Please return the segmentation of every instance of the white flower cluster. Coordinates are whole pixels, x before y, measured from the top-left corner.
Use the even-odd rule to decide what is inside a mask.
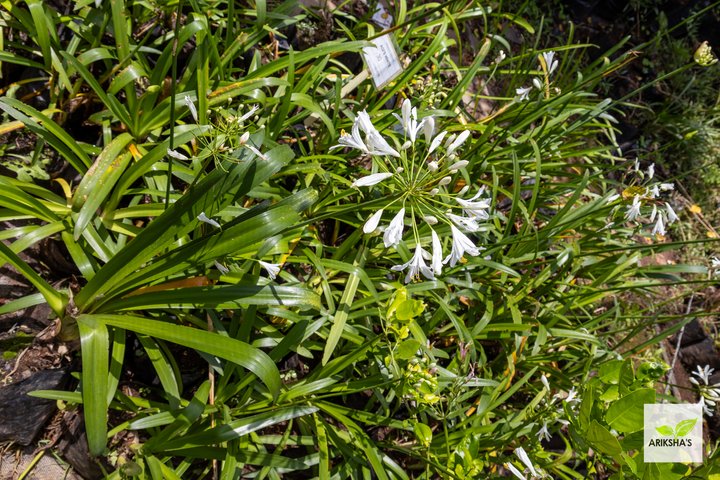
[[[654,163],[649,165],[646,171],[641,171],[638,160],[636,160],[634,169],[636,174],[644,181],[644,185],[638,185],[629,187],[623,191],[622,196],[628,202],[624,216],[624,221],[633,222],[640,225],[646,222],[654,225],[650,234],[662,236],[666,235],[666,227],[672,224],[678,220],[678,216],[669,202],[661,199],[661,195],[674,190],[674,183],[662,183],[653,181],[655,170]],[[608,198],[608,203],[612,202],[621,197],[618,193]]]
[[[547,52],[543,52],[539,57],[539,69],[543,71],[543,74],[548,80],[557,68],[559,64],[558,60],[555,57],[555,51],[549,51]],[[543,92],[544,88],[542,81],[539,77],[534,77],[532,81],[532,85],[528,87],[521,87],[516,89],[516,97],[517,101],[524,101],[529,99],[529,95],[534,88]]]
[[[720,383],[717,383],[710,385],[710,377],[715,370],[708,365],[706,365],[702,368],[697,364],[696,370],[691,373],[699,378],[697,379],[690,377],[690,382],[697,386],[700,394],[699,404],[703,407],[704,414],[708,416],[713,416],[718,402],[720,402]]]
[[[524,448],[523,447],[519,447],[514,450],[514,453],[526,468],[524,471],[530,474],[530,479],[552,478],[545,473],[542,469],[535,467]],[[528,480],[528,478],[516,467],[510,462],[507,462],[503,465],[516,477],[522,480]]]
[[[386,248],[397,247],[402,241],[408,216],[413,235],[415,246],[414,254],[406,263],[392,267],[392,271],[406,271],[405,284],[421,276],[432,279],[441,274],[444,265],[455,266],[465,255],[478,256],[484,248],[476,245],[464,232],[475,233],[482,229],[480,223],[489,219],[490,198],[482,198],[486,191],[482,186],[472,198],[461,198],[471,189],[467,185],[455,193],[452,188],[454,175],[470,163],[458,158],[458,151],[471,135],[467,129],[456,134],[443,131],[437,133],[433,115],[418,119],[418,111],[407,98],[402,105],[400,115],[394,114],[402,128],[405,141],[399,149],[393,148],[372,123],[366,111],[358,112],[350,134],[343,132],[335,148],[350,147],[372,157],[373,173],[355,180],[351,185],[356,188],[377,186],[385,191],[387,204],[370,215],[363,227],[364,233],[370,234],[383,227],[383,243]],[[447,224],[452,235],[451,252],[443,258],[443,243],[433,225]],[[429,227],[431,253],[423,247],[421,234],[425,226]],[[380,228],[384,212],[391,209],[395,212],[388,225]]]

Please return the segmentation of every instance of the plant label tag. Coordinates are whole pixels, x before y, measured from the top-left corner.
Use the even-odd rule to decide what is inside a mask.
[[[373,82],[376,88],[380,88],[384,86],[399,75],[403,70],[396,48],[393,41],[392,34],[388,33],[371,41],[376,46],[364,47],[362,54],[367,66],[371,73]]]
[[[392,16],[385,8],[381,3],[378,3],[375,12],[371,18],[374,23],[384,29],[388,29],[392,26],[393,18]]]

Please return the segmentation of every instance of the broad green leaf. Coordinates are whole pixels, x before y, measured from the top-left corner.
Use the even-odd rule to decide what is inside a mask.
[[[606,414],[605,419],[612,428],[623,433],[628,433],[640,430],[644,425],[643,421],[644,417],[644,404],[651,404],[655,402],[655,391],[652,389],[640,389],[634,391],[611,404]]]
[[[616,437],[611,434],[608,429],[601,425],[596,420],[592,420],[587,431],[586,437],[588,442],[590,442],[594,449],[598,451],[612,456],[620,454],[622,450],[621,446]]]
[[[667,425],[662,425],[664,426],[656,427],[656,431],[662,435],[665,436],[672,436],[674,435],[674,431],[672,427]]]
[[[418,351],[421,347],[421,343],[415,339],[407,339],[398,345],[396,354],[397,358],[403,360],[407,360],[415,357]]]
[[[429,448],[432,441],[433,436],[431,428],[427,425],[419,422],[415,422],[414,426],[414,430],[415,436],[419,443],[425,448]]]

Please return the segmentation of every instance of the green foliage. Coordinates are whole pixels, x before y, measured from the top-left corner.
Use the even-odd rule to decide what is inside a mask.
[[[350,8],[295,10],[295,2],[255,2],[240,9],[237,2],[75,2],[71,14],[60,14],[51,4],[2,2],[4,22],[13,33],[0,60],[42,72],[49,105],[34,107],[8,94],[0,99],[5,132],[16,132],[50,148],[74,175],[52,182],[0,175],[0,211],[4,220],[29,222],[1,233],[0,257],[24,275],[39,292],[0,307],[3,313],[46,302],[61,321],[64,338],[79,339],[82,370],[77,391],[34,393],[82,406],[91,454],[108,454],[108,440],[126,430],[139,431],[133,458],[120,458],[109,478],[202,478],[214,469],[225,480],[252,472],[255,478],[474,478],[505,474],[509,465],[530,469],[518,447],[524,446],[540,471],[565,479],[602,470],[643,478],[634,437],[642,427],[642,404],[655,401],[655,385],[666,371],[663,365],[620,360],[611,345],[623,345],[650,320],[662,331],[635,349],[653,345],[680,328],[672,318],[641,318],[617,296],[693,280],[707,268],[687,265],[659,266],[639,262],[643,257],[678,246],[651,234],[638,244],[644,226],[624,221],[634,197],[655,206],[643,178],[620,175],[629,162],[617,155],[614,102],[597,96],[601,83],[634,57],[620,45],[583,67],[587,46],[572,43],[572,29],[565,45],[510,44],[498,27],[513,25],[533,40],[543,31],[512,11],[496,11],[472,2],[398,3],[393,13],[405,72],[379,92],[365,75],[354,73],[353,58],[379,30],[368,13]],[[350,149],[332,150],[362,109],[391,148],[402,152],[408,133],[394,131],[394,113],[408,97],[421,119],[433,116],[439,131],[468,138],[458,153],[465,162],[437,182],[449,201],[482,188],[487,198],[487,215],[477,230],[466,232],[481,253],[463,255],[430,276],[396,274],[436,233],[441,250],[451,249],[453,223],[413,223],[412,233],[391,247],[363,228],[369,215],[401,197],[430,202],[435,194],[408,187],[439,154],[414,158],[395,187],[354,188],[353,181],[375,171],[371,159]],[[62,245],[76,267],[77,282],[58,289],[19,257],[44,238]],[[144,354],[160,385],[130,395],[122,389],[128,349]],[[333,34],[299,50],[292,47],[291,26],[321,34],[326,22]],[[89,136],[70,131],[69,116],[80,101],[86,103]],[[190,356],[193,369],[211,380],[186,382],[179,361]],[[556,438],[566,449],[551,449],[539,439]],[[16,40],[21,32],[32,40],[28,46]],[[457,207],[446,203],[435,214]]]

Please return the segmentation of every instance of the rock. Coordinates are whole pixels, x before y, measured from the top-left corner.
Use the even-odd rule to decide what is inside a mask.
[[[29,392],[40,390],[55,390],[64,388],[69,376],[64,368],[57,370],[44,370],[33,373],[30,377],[21,381],[0,387],[0,441],[14,441],[22,445],[28,445],[34,440],[56,408],[56,401],[27,396]]]
[[[15,452],[4,454],[0,457],[0,478],[5,479],[12,479],[17,478],[27,470],[28,472],[24,479],[29,480],[63,479],[66,480],[82,480],[82,478],[71,470],[69,466],[63,465],[48,451],[31,467],[31,464],[35,458],[35,452],[31,451],[24,452]]]
[[[688,372],[696,371],[699,365],[702,369],[706,364],[717,371],[720,369],[720,356],[716,350],[713,342],[710,338],[706,338],[700,342],[681,348],[679,356],[683,364]]]
[[[703,341],[707,336],[707,335],[697,319],[695,319],[686,325],[682,338],[681,347],[685,347]],[[679,333],[678,333],[670,337],[670,343],[677,348],[677,344]]]
[[[64,414],[63,419],[64,433],[57,446],[57,450],[63,459],[69,463],[77,473],[87,480],[93,480],[102,478],[103,474],[102,470],[96,462],[102,459],[96,459],[91,456],[88,449],[87,438],[85,433],[83,417],[76,411],[71,411]],[[106,470],[113,471],[109,465],[105,464]]]

